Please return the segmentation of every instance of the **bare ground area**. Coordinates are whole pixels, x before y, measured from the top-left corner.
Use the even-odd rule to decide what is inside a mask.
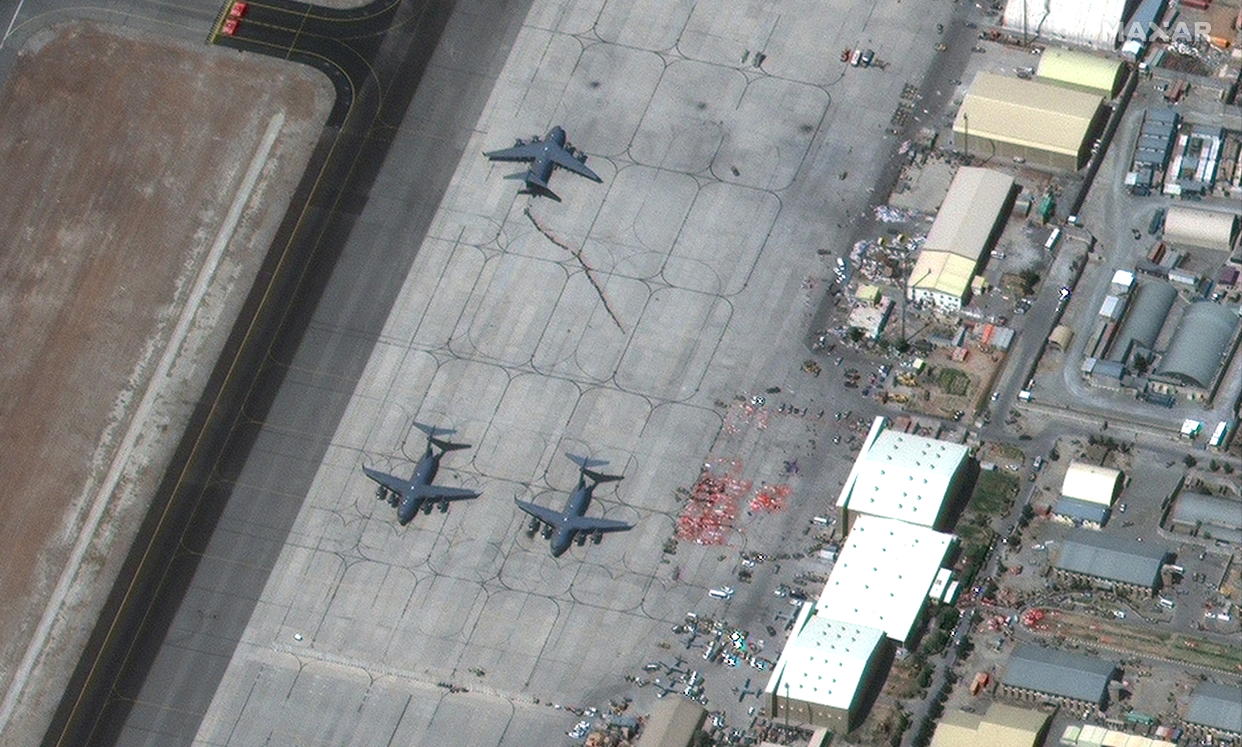
[[[75,578],[64,614],[84,617],[98,607],[116,565],[100,558],[122,555],[316,143],[333,94],[324,77],[293,65],[208,47],[144,38],[138,32],[75,23],[43,31],[30,38],[0,96],[0,684],[7,691],[114,461],[123,466],[117,491],[99,497],[108,503],[91,550],[93,568]],[[70,665],[93,619],[75,619],[68,632],[58,623],[49,638]],[[135,421],[137,411],[150,386],[156,394],[144,419]],[[130,428],[138,428],[132,452],[118,453]],[[184,339],[173,335],[183,314],[193,314]],[[168,348],[178,352],[163,371],[159,364]],[[44,671],[58,655],[52,650],[38,661]],[[17,711],[46,708],[49,703],[28,702]]]

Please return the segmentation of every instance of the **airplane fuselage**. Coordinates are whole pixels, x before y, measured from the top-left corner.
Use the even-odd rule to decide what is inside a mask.
[[[551,555],[555,557],[559,557],[568,550],[573,543],[577,532],[570,524],[571,518],[584,516],[591,500],[595,484],[587,482],[584,478],[580,477],[577,485],[567,501],[561,521],[561,525],[554,528],[555,532],[550,541]]]
[[[436,453],[430,444],[417,464],[410,480],[410,487],[431,485],[438,471],[439,463],[443,453]],[[424,499],[407,492],[403,497],[398,508],[398,520],[400,525],[404,526],[412,520],[422,506]]]
[[[531,164],[529,168],[529,174],[543,183],[547,184],[555,168],[554,154],[565,147],[566,133],[559,125],[551,129],[542,143],[540,154]],[[528,187],[531,187],[530,183],[528,178]]]

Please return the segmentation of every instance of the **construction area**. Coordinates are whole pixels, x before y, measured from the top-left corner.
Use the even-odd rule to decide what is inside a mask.
[[[164,435],[181,431],[266,251],[332,102],[332,89],[317,72],[271,75],[272,60],[205,51],[113,27],[70,23],[32,39],[0,95],[0,155],[10,179],[23,185],[0,194],[0,223],[10,229],[0,254],[5,290],[0,296],[0,317],[10,321],[0,342],[0,442],[3,446],[0,542],[7,550],[0,578],[3,683],[6,688],[29,676],[38,658],[37,680],[29,682],[21,711],[32,718],[53,707],[176,443]],[[227,97],[207,97],[201,92],[228,89]],[[81,96],[82,91],[109,91],[108,96]]]

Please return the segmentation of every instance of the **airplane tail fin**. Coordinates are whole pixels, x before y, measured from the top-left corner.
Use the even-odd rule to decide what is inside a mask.
[[[587,458],[569,453],[566,453],[567,458],[579,466],[581,473],[596,483],[602,483],[622,480],[624,476],[606,474],[595,471],[591,468],[607,465],[608,461]]]
[[[546,197],[560,203],[561,198],[550,189],[546,182],[541,179],[534,172],[528,171],[510,175],[505,177],[507,179],[523,179],[525,183],[524,188],[519,192],[530,195]]]
[[[431,426],[414,421],[413,425],[427,436],[430,443],[444,451],[450,451],[470,448],[470,444],[452,442],[438,437],[450,435],[456,432],[454,429],[440,428]]]

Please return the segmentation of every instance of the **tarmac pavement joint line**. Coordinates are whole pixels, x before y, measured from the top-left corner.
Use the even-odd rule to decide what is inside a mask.
[[[90,511],[36,629],[0,706],[0,734],[4,730],[40,654],[88,549],[94,539],[103,514],[120,481],[140,432],[180,351],[225,250],[229,244],[285,120],[284,112],[278,112],[271,120],[212,245],[155,370],[149,379],[146,389],[112,461],[104,482],[93,499]]]

